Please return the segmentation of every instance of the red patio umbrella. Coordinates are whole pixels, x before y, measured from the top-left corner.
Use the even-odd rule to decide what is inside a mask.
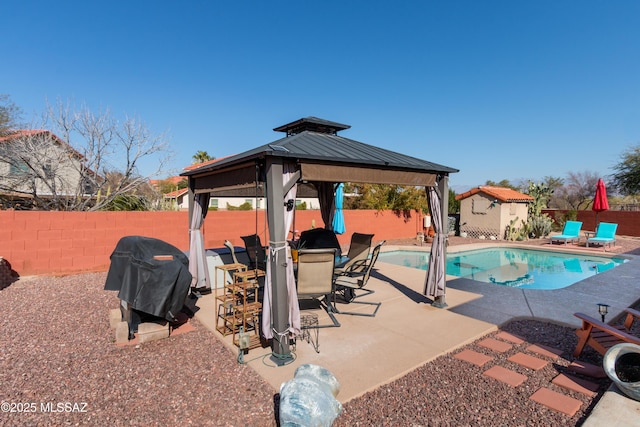
[[[596,229],[598,225],[598,213],[609,209],[608,198],[607,200],[606,189],[603,179],[601,177],[597,182],[595,195],[593,203],[592,210],[596,212]]]

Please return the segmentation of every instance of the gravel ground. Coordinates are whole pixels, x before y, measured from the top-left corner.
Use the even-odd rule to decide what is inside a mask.
[[[235,354],[195,320],[191,321],[195,331],[136,346],[116,347],[108,319],[109,310],[119,305],[115,292],[103,291],[106,272],[59,277],[24,277],[0,291],[0,311],[6,314],[1,320],[0,373],[0,399],[3,403],[0,425],[167,425],[276,426],[277,393],[248,367],[237,363]],[[549,386],[551,379],[569,364],[576,339],[572,329],[534,320],[521,320],[507,324],[502,329],[526,338],[527,342],[545,344],[565,351],[564,357],[539,371],[524,373],[530,377],[525,385],[513,388],[482,376],[481,372],[492,365],[477,368],[454,358],[454,354],[466,348],[487,353],[477,342],[442,356],[405,376],[345,404],[335,426],[372,425],[415,426],[482,425],[521,426],[580,425],[610,382],[603,379],[599,395],[592,399],[578,394],[571,395],[584,403],[580,411],[571,418],[540,406],[527,397],[541,385]],[[630,243],[620,242],[618,252],[640,253],[640,240],[630,239]],[[602,357],[587,348],[580,359],[600,363]],[[498,356],[493,363],[502,363],[512,352]],[[52,408],[59,412],[45,411]]]

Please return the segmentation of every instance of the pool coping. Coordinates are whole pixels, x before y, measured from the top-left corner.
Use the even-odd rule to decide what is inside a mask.
[[[615,258],[622,258],[628,261],[611,269],[561,289],[549,290],[521,289],[474,281],[474,280],[447,275],[447,287],[480,295],[480,297],[464,304],[447,308],[453,312],[501,326],[512,320],[528,318],[552,322],[571,327],[581,327],[581,321],[572,314],[580,312],[599,318],[598,303],[609,304],[609,312],[605,321],[615,320],[622,315],[624,309],[640,301],[640,256],[606,252],[598,253],[588,250],[559,247],[542,247],[510,243],[502,242],[464,244],[446,248],[448,253],[495,247],[506,247],[545,251],[570,253]],[[395,250],[430,251],[430,246],[416,247],[412,246],[390,245],[382,248],[386,253]]]

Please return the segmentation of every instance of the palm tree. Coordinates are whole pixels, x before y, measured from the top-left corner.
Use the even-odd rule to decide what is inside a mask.
[[[200,150],[195,153],[192,157],[194,159],[194,163],[200,163],[215,159],[216,158],[212,157],[205,151]]]

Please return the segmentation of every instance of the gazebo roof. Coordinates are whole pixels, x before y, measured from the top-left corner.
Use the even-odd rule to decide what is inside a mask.
[[[338,131],[350,128],[349,126],[312,117],[308,117],[276,128],[273,130],[287,132],[288,136],[233,156],[183,172],[182,176],[190,176],[196,179],[196,192],[227,186],[224,179],[218,181],[218,185],[198,185],[198,179],[210,175],[215,175],[225,171],[242,169],[244,165],[252,169],[247,172],[255,182],[255,163],[263,163],[267,157],[279,157],[284,161],[299,164],[303,180],[314,181],[373,183],[409,185],[433,185],[436,176],[459,172],[456,169],[371,145],[337,135]]]

